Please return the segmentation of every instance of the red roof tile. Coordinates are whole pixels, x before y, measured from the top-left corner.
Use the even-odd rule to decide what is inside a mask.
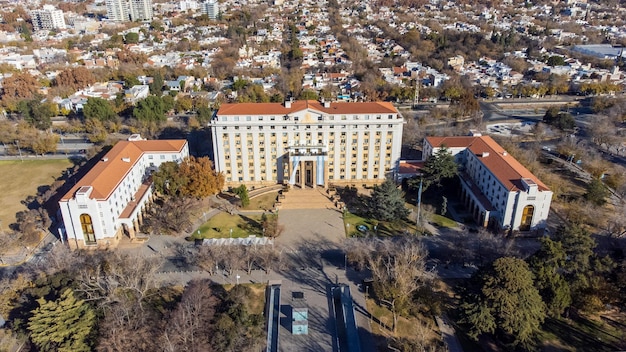
[[[314,100],[304,100],[302,101],[295,101],[291,103],[291,108],[287,108],[281,103],[249,103],[227,104],[222,104],[217,114],[218,115],[284,115],[309,109],[311,109],[330,114],[353,114],[374,113],[387,114],[398,113],[397,109],[390,102],[335,102],[331,103],[329,108],[325,108],[323,104]]]
[[[64,195],[61,201],[66,201],[71,199],[79,188],[85,186],[92,186],[93,190],[91,194],[91,198],[104,200],[110,196],[117,186],[145,152],[178,152],[182,151],[187,142],[186,140],[144,140],[142,141],[120,141],[82,178],[72,188],[69,192]]]
[[[538,185],[539,189],[545,191],[550,189],[513,157],[507,153],[504,149],[489,136],[485,136],[473,137],[469,136],[467,137],[427,137],[427,141],[434,147],[439,147],[443,145],[450,148],[467,147],[472,154],[479,155],[481,161],[507,189],[512,191],[523,190],[522,178],[528,178],[534,181]],[[483,153],[489,153],[488,156],[482,157]]]

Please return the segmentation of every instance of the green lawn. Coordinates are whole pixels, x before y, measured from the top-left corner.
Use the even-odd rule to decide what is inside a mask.
[[[230,231],[232,228],[232,238],[244,238],[251,235],[262,236],[261,215],[255,215],[250,216],[244,215],[233,215],[223,212],[211,218],[197,229],[195,231],[192,237],[195,239],[204,238],[227,238],[231,237]]]
[[[358,236],[363,236],[368,234],[357,230],[357,226],[362,225],[367,226],[369,234],[383,236],[394,236],[408,231],[410,233],[415,233],[417,229],[416,228],[415,223],[405,220],[400,220],[392,222],[377,221],[373,219],[362,217],[348,212],[344,214],[344,224],[347,237]],[[376,224],[376,230],[373,229]]]
[[[431,222],[435,224],[440,227],[452,228],[456,228],[458,226],[457,222],[451,219],[441,215],[437,214],[433,214],[432,217]]]
[[[570,351],[612,351],[623,350],[626,345],[623,341],[626,341],[626,334],[623,330],[613,327],[606,323],[580,318],[568,320],[560,319],[554,319],[548,318],[543,325],[543,330],[538,339],[540,341],[549,345],[556,345],[561,347],[561,350]]]
[[[272,209],[278,195],[277,191],[261,195],[257,197],[250,199],[250,204],[242,209],[246,210],[267,210]]]
[[[3,189],[0,193],[0,217],[1,225],[0,229],[4,229],[16,221],[15,214],[20,211],[27,209],[21,202],[30,195],[36,196],[38,187],[52,185],[58,177],[62,175],[64,170],[72,166],[72,163],[66,159],[43,160],[7,161],[0,161],[0,189]]]

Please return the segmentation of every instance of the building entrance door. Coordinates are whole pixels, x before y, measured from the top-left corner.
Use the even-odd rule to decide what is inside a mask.
[[[523,210],[521,222],[519,229],[521,231],[529,231],[531,227],[533,215],[534,213],[534,207],[531,205],[527,205]]]

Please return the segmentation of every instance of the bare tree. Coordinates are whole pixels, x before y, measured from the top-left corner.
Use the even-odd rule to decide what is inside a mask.
[[[215,252],[218,248],[212,246],[204,245],[200,246],[198,250],[192,258],[190,259],[192,263],[198,266],[212,275],[216,272],[216,268],[219,262],[219,255]]]
[[[475,253],[477,262],[481,265],[484,265],[492,262],[498,258],[508,256],[515,256],[512,240],[500,235],[496,235],[483,228],[480,228],[476,236],[476,242]]]
[[[159,282],[155,274],[160,268],[162,264],[162,259],[157,257],[147,258],[118,253],[107,254],[99,260],[94,260],[93,266],[86,266],[78,272],[79,290],[85,294],[88,300],[98,300],[107,303],[119,302],[120,297],[131,298],[141,309],[141,304],[149,295],[151,291],[158,287]]]
[[[242,260],[247,274],[250,275],[255,265],[259,260],[259,248],[255,245],[251,245],[249,246],[242,246],[241,250],[242,254]]]
[[[212,291],[209,280],[200,280],[190,282],[184,292],[180,302],[177,306],[175,310],[170,313],[161,338],[164,351],[172,352],[183,351],[206,351],[210,350],[210,331],[211,321],[214,316],[216,307],[219,303],[216,294]]]
[[[220,253],[219,262],[229,276],[236,270],[242,269],[243,265],[243,261],[242,250],[241,246],[227,245],[219,248],[221,249]]]
[[[259,248],[258,255],[258,263],[264,270],[268,275],[273,268],[276,270],[280,267],[280,263],[281,253],[273,246],[263,246]]]
[[[357,261],[364,261],[371,270],[374,281],[374,289],[377,296],[390,306],[393,314],[393,331],[395,332],[397,325],[398,314],[406,314],[411,303],[412,297],[419,287],[433,279],[433,274],[425,268],[425,263],[427,252],[423,245],[415,237],[404,237],[397,239],[363,239],[349,243],[352,249],[347,253]]]

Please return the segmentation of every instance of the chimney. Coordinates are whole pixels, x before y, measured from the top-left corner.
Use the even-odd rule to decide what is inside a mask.
[[[505,150],[502,154],[503,156],[507,156],[508,154]]]
[[[108,161],[108,157],[104,157],[100,160],[103,162],[107,162]]]
[[[323,104],[325,108],[330,108],[330,106],[331,102],[329,101],[324,101]]]
[[[489,152],[483,152],[481,156],[484,158],[484,157],[488,157],[489,156]]]
[[[123,157],[122,160],[124,162],[130,163],[131,159],[128,157]]]
[[[289,100],[285,100],[284,105],[285,108],[290,109],[291,107],[291,99],[287,99]]]

